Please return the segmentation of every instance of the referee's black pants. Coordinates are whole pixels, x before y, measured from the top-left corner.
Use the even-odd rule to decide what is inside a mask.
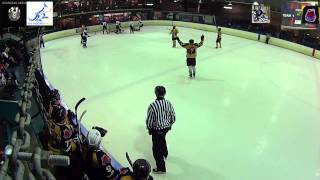
[[[164,158],[168,157],[168,153],[166,141],[165,137],[169,129],[165,129],[163,130],[154,130],[152,131],[153,153],[154,158],[156,162],[157,169],[160,171],[162,171],[166,172],[166,170]]]

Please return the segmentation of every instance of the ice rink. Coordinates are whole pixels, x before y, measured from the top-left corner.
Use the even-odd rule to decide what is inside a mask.
[[[108,133],[103,140],[104,147],[124,166],[129,166],[124,154],[128,151],[132,159],[146,158],[154,168],[155,164],[152,154],[151,136],[147,132],[145,122],[148,105],[155,100],[154,89],[155,85],[164,85],[167,90],[166,99],[172,102],[176,112],[177,120],[167,137],[169,152],[166,175],[153,175],[156,180],[303,180],[320,180],[320,64],[318,60],[295,52],[258,42],[226,35],[222,35],[222,49],[215,49],[216,33],[178,27],[180,39],[185,42],[192,38],[199,43],[201,34],[205,34],[205,43],[197,52],[197,77],[189,80],[185,59],[186,50],[180,47],[172,48],[169,26],[143,27],[141,32],[130,34],[126,28],[126,33],[118,35],[113,33],[108,35],[97,34],[88,38],[88,48],[84,49],[80,44],[80,35],[49,41],[41,52],[44,71],[51,83],[59,89],[67,105],[72,108],[81,97],[87,97],[85,103],[81,105],[80,112],[87,108],[87,113],[82,122],[88,129],[92,126],[101,126],[108,129]]]

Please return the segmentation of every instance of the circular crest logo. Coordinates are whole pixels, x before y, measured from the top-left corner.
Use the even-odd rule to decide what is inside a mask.
[[[310,23],[314,23],[315,22],[317,18],[316,11],[315,9],[308,9],[305,15],[305,20]]]
[[[15,6],[11,7],[8,11],[8,16],[11,21],[18,21],[20,18],[20,9],[17,7],[13,7]]]

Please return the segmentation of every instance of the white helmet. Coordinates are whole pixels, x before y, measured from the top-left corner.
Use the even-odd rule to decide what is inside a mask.
[[[93,147],[98,148],[100,144],[102,139],[101,135],[99,131],[95,129],[92,129],[88,132],[87,139],[89,147]]]

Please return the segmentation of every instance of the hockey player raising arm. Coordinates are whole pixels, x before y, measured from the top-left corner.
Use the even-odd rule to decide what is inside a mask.
[[[196,52],[197,48],[201,47],[203,45],[204,39],[204,34],[203,36],[202,34],[200,43],[194,43],[194,40],[192,39],[189,40],[189,43],[184,43],[177,37],[178,42],[181,46],[187,50],[186,55],[187,60],[186,60],[189,71],[189,76],[190,78],[195,77],[196,69],[195,71],[196,62],[196,58],[197,54]]]

